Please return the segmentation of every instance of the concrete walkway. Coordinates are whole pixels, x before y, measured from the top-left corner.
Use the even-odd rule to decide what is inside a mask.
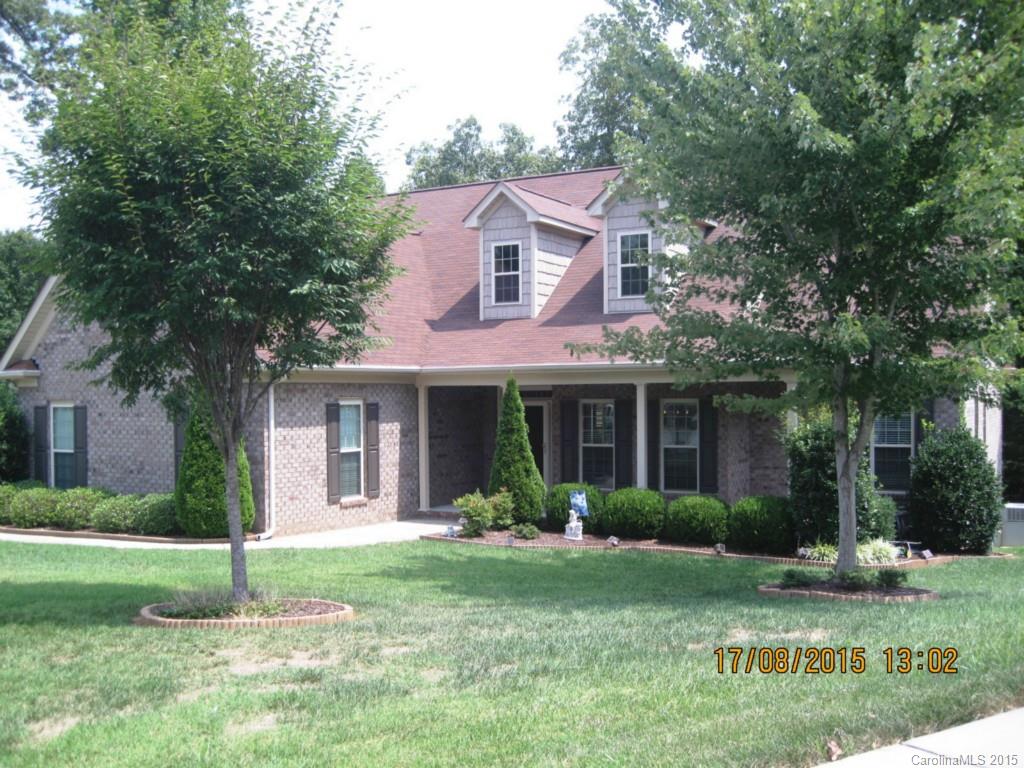
[[[1024,707],[1013,710],[938,732],[914,738],[902,743],[859,754],[830,763],[822,763],[818,768],[837,766],[844,768],[909,768],[913,766],[985,765],[990,766],[1024,766]]]
[[[435,519],[412,519],[359,526],[321,532],[282,536],[276,536],[264,541],[251,541],[246,543],[246,550],[254,550],[278,548],[338,548],[417,540],[422,535],[444,532],[451,523]],[[0,533],[0,541],[7,541],[38,544],[54,544],[131,549],[228,549],[228,543],[188,544],[130,541],[96,538],[81,538]]]

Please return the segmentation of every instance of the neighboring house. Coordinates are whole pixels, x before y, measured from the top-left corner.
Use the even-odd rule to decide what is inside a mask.
[[[633,198],[613,184],[622,169],[605,168],[411,192],[419,228],[394,246],[394,260],[404,271],[394,282],[376,327],[391,343],[366,355],[360,364],[297,372],[272,390],[247,439],[258,509],[257,529],[300,532],[399,518],[448,507],[459,494],[487,486],[502,385],[512,373],[522,389],[533,452],[546,483],[583,480],[605,489],[632,486],[655,488],[667,494],[714,493],[730,503],[749,494],[786,494],[787,472],[778,419],[717,409],[712,397],[725,392],[779,392],[786,386],[744,379],[674,391],[670,374],[661,367],[570,356],[564,343],[600,341],[603,326],[652,328],[657,320],[644,299],[651,277],[641,257],[664,246],[648,219],[659,206]],[[88,383],[95,375],[72,368],[102,337],[96,329],[73,328],[54,306],[56,279],[48,280],[0,363],[0,376],[16,383],[33,429],[33,476],[60,487],[84,484],[125,492],[171,491],[182,439],[157,402],[144,399],[132,409],[123,409],[115,392]],[[919,419],[880,419],[871,458],[876,472],[896,493],[906,489],[910,459],[920,435]],[[941,401],[934,405],[934,421],[947,427],[965,413],[968,426],[986,442],[998,467],[999,409]],[[708,226],[705,237],[721,234]]]

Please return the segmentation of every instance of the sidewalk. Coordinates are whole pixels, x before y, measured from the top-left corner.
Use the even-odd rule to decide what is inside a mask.
[[[902,743],[859,754],[830,763],[823,763],[816,768],[839,766],[843,768],[909,768],[913,766],[1024,766],[1024,707],[1013,710],[934,733],[914,738]]]
[[[417,540],[424,534],[443,533],[451,522],[434,519],[412,519],[359,526],[320,532],[283,536],[276,535],[268,540],[246,542],[247,551],[278,548],[339,548]],[[0,533],[0,541],[40,544],[53,544],[131,549],[173,549],[188,550],[215,549],[225,550],[230,546],[226,543],[192,544],[114,540],[98,538],[78,538]]]

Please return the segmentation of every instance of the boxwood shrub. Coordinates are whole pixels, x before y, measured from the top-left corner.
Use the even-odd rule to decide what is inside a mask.
[[[58,492],[54,511],[53,526],[67,530],[75,530],[87,528],[92,525],[92,515],[97,505],[110,496],[106,492],[91,488],[80,487]]]
[[[0,484],[0,525],[11,525],[10,510],[10,504],[14,497],[18,493],[18,489],[12,484]]]
[[[599,489],[592,485],[583,483],[564,483],[553,486],[547,493],[544,506],[546,527],[557,532],[563,530],[569,519],[570,502],[569,497],[571,491],[582,491],[586,493],[589,515],[583,519],[584,525],[584,532],[593,534],[601,532],[601,522],[604,506],[604,498]]]
[[[706,545],[713,545],[725,541],[728,537],[728,508],[721,500],[710,496],[682,496],[672,501],[668,506],[665,519],[664,537],[672,541]]]
[[[143,496],[139,503],[133,527],[134,532],[142,535],[161,536],[167,536],[178,532],[175,500],[174,495],[170,493],[164,494],[151,494]]]
[[[92,526],[98,531],[110,533],[135,533],[135,523],[139,513],[142,497],[138,495],[131,494],[111,497],[102,500],[94,509],[92,517]]]
[[[601,525],[603,532],[619,536],[642,539],[656,538],[660,534],[664,524],[665,510],[665,501],[661,494],[655,490],[636,488],[624,488],[611,493],[605,498]]]
[[[780,497],[768,496],[751,496],[740,500],[733,505],[729,517],[729,544],[743,550],[771,554],[791,554],[795,548],[795,537],[789,499]]]
[[[24,528],[47,527],[55,525],[55,511],[59,492],[45,487],[27,489],[18,491],[10,501],[9,512],[11,524],[15,526]]]

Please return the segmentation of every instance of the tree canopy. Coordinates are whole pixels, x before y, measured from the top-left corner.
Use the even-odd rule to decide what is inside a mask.
[[[39,267],[50,253],[47,243],[27,230],[0,232],[0,328],[0,350],[5,349],[18,329],[40,285],[42,278]]]

